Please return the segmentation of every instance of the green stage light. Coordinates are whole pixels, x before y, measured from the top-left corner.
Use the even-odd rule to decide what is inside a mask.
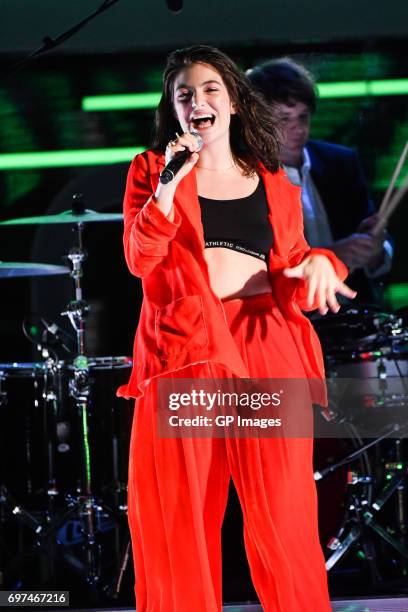
[[[331,99],[363,96],[367,95],[368,89],[367,82],[361,81],[352,81],[348,82],[318,83],[317,86],[320,99]]]
[[[88,166],[128,162],[137,154],[145,150],[145,147],[127,147],[123,148],[85,149],[73,150],[55,151],[12,153],[0,154],[0,170],[17,170],[33,168],[51,168],[73,166]]]
[[[319,95],[321,99],[336,98],[374,96],[399,95],[404,95],[408,94],[408,79],[385,79],[383,80],[351,81],[347,82],[322,83],[317,84]]]
[[[395,283],[387,286],[384,293],[384,297],[390,306],[393,310],[397,310],[397,309],[408,305],[408,283]]]
[[[408,94],[408,79],[391,79],[387,80],[377,80],[371,81],[371,85],[372,95],[378,96],[391,95],[404,95]]]
[[[371,96],[404,95],[408,95],[408,79],[385,79],[381,80],[353,81],[318,83],[317,86],[320,99],[330,99]],[[120,110],[153,109],[157,107],[161,97],[161,92],[147,92],[143,93],[88,96],[82,99],[82,111],[109,111]]]
[[[149,92],[145,93],[129,94],[105,95],[84,97],[82,100],[82,111],[109,111],[118,110],[141,109],[152,109],[156,108],[160,100],[161,92]]]

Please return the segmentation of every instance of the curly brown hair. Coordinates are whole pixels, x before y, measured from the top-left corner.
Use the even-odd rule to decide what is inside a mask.
[[[280,141],[277,121],[270,108],[263,100],[259,94],[254,91],[248,79],[228,56],[216,48],[204,45],[199,45],[176,50],[169,55],[163,77],[163,93],[156,112],[155,135],[152,148],[162,151],[180,128],[179,123],[174,114],[173,100],[174,82],[178,73],[187,66],[195,64],[205,64],[215,69],[220,75],[226,86],[231,100],[236,110],[236,114],[231,115],[230,134],[230,145],[233,159],[246,175],[252,175],[256,170],[259,162],[263,163],[266,168],[272,172],[276,172],[279,167],[278,155],[280,147]]]

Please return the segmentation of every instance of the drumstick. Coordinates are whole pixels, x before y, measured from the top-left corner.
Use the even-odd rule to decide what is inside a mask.
[[[399,175],[408,153],[408,141],[407,141],[403,150],[400,156],[399,160],[395,169],[390,183],[385,194],[378,211],[378,215],[382,216],[386,209],[393,189],[395,185],[397,179]]]
[[[408,172],[407,172],[398,191],[394,195],[389,202],[387,207],[383,213],[375,227],[373,228],[372,233],[374,235],[378,234],[383,228],[386,224],[389,218],[404,197],[408,190]]]

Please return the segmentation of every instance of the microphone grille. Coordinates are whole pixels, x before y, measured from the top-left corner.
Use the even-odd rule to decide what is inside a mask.
[[[203,146],[203,141],[200,135],[197,131],[193,130],[191,130],[190,133],[196,138],[198,146],[198,150],[199,152],[202,148]]]

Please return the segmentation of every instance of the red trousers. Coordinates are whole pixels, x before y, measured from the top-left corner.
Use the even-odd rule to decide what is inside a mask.
[[[221,559],[221,527],[226,506],[230,476],[236,487],[243,513],[245,546],[253,583],[265,612],[330,612],[324,560],[317,531],[317,499],[312,467],[313,439],[307,438],[158,438],[156,434],[157,422],[156,407],[157,387],[153,380],[142,398],[136,402],[130,449],[128,505],[136,578],[136,594],[137,612],[214,612],[222,610]],[[251,376],[261,378],[304,378],[304,369],[285,322],[270,293],[224,301],[223,305],[230,328]],[[225,376],[215,364],[200,364],[172,373],[172,377],[208,378]]]

